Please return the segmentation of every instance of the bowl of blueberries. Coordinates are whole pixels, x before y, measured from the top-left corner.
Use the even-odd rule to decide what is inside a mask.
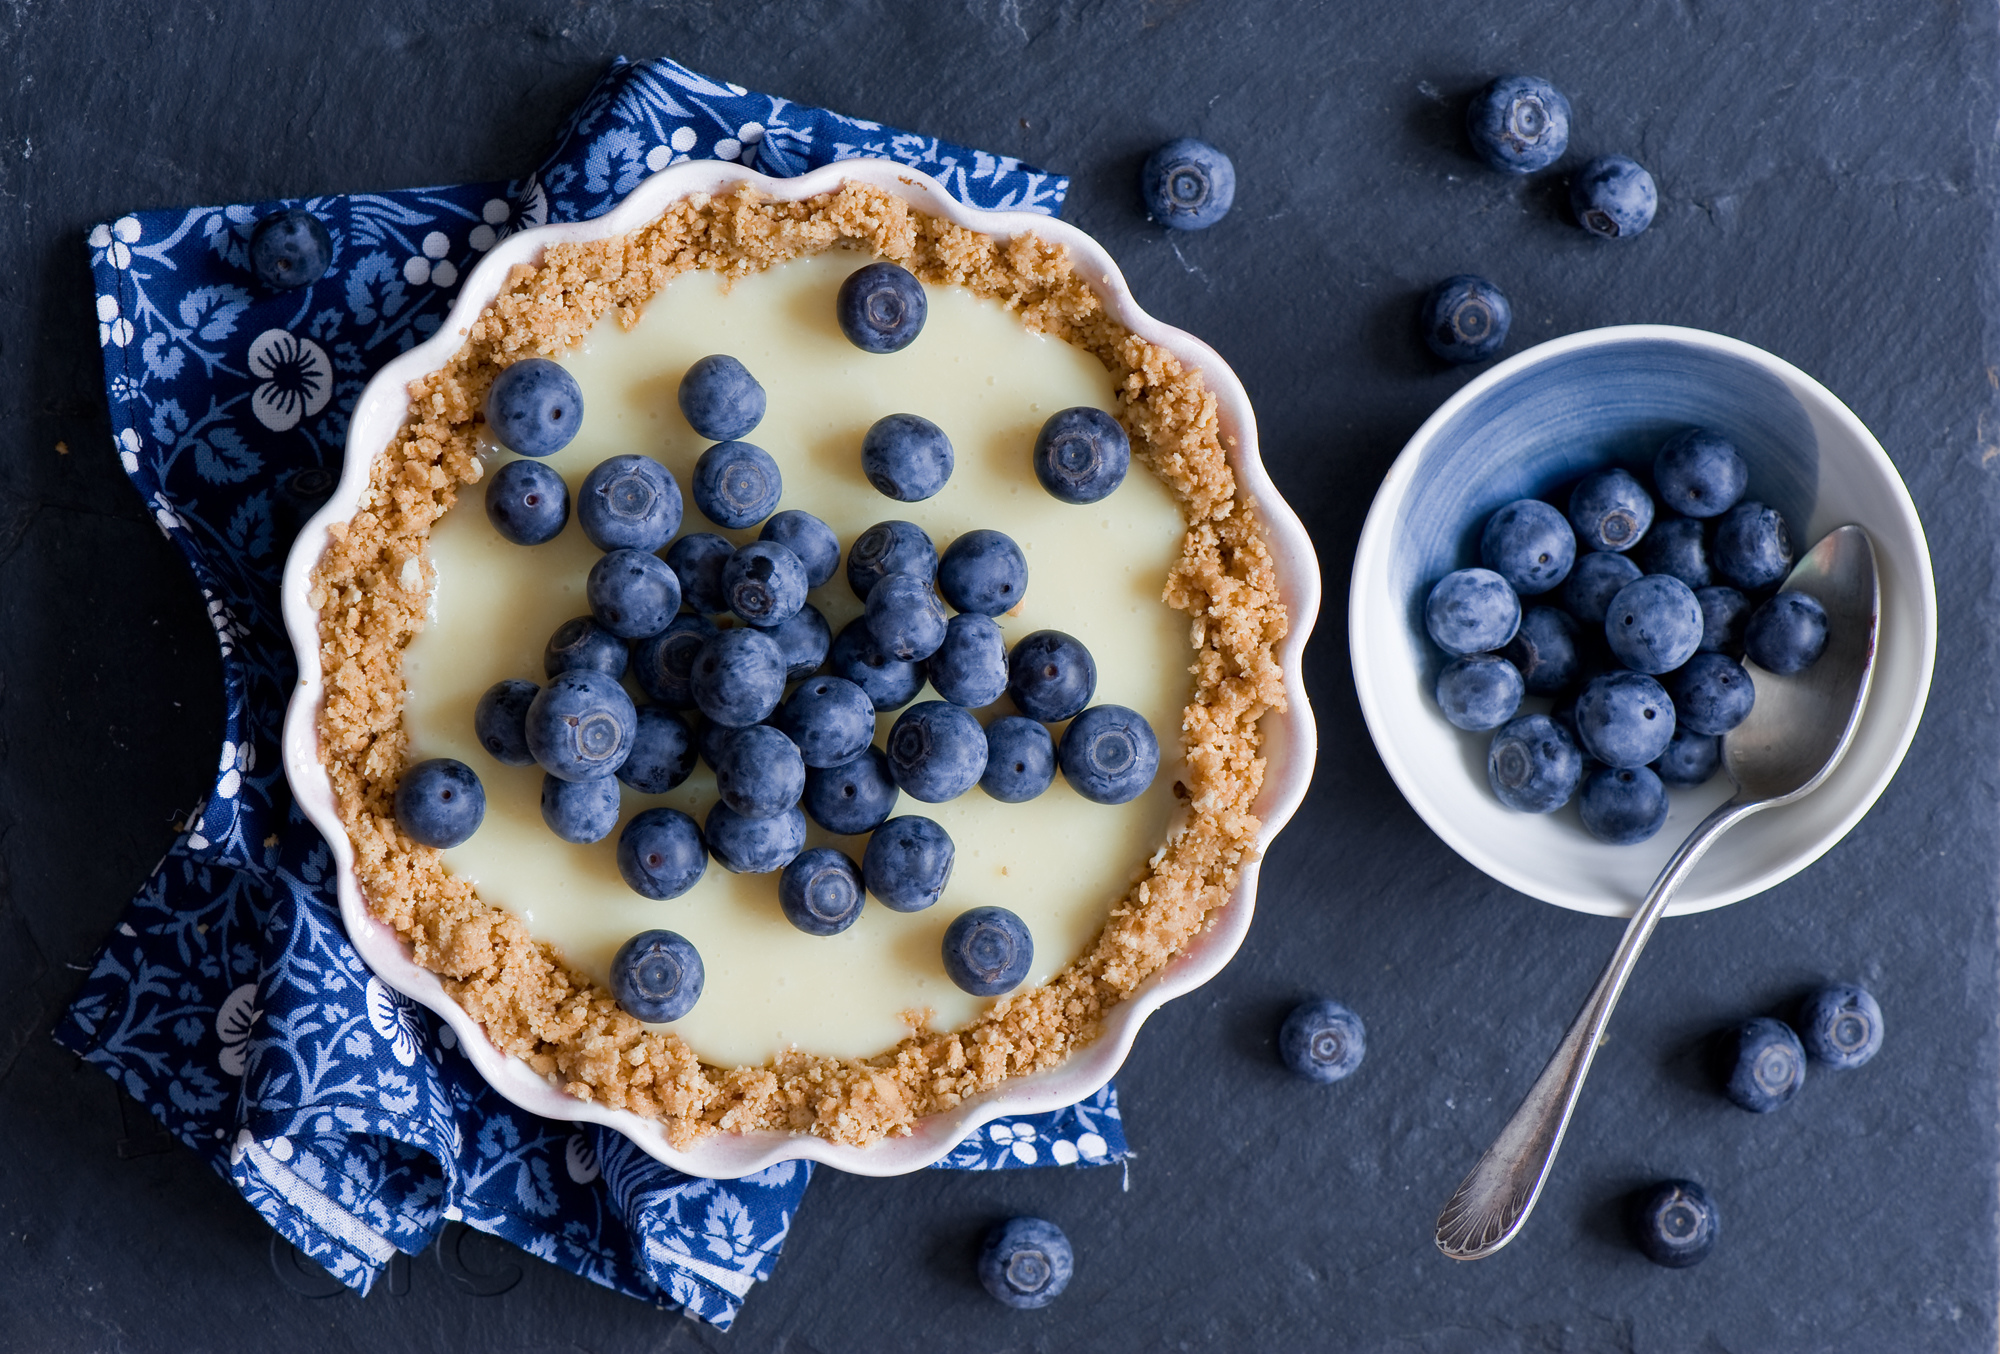
[[[1780,358],[1725,336],[1666,326],[1624,326],[1568,335],[1519,354],[1469,383],[1418,429],[1383,481],[1360,537],[1350,594],[1350,647],[1360,706],[1385,765],[1412,806],[1452,848],[1495,879],[1544,901],[1605,916],[1630,913],[1688,832],[1736,790],[1721,764],[1721,741],[1753,708],[1758,678],[1805,671],[1826,646],[1829,618],[1807,592],[1786,586],[1794,565],[1827,531],[1854,522],[1870,533],[1880,574],[1880,626],[1874,683],[1852,748],[1817,793],[1744,823],[1703,858],[1668,911],[1676,915],[1724,905],[1766,890],[1813,862],[1850,830],[1888,784],[1913,738],[1931,682],[1936,636],[1936,595],[1921,522],[1894,464],[1862,422],[1825,388]]]

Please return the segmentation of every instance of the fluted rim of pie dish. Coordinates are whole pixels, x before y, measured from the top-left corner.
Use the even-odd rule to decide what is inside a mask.
[[[1238,949],[1251,923],[1262,855],[1302,803],[1312,773],[1318,738],[1300,667],[1319,606],[1322,579],[1304,526],[1271,482],[1259,455],[1254,414],[1242,383],[1211,347],[1141,310],[1108,252],[1079,229],[1041,214],[982,210],[959,203],[937,180],[893,161],[854,158],[784,180],[723,162],[691,161],[662,170],[636,187],[616,209],[592,220],[530,228],[502,239],[469,274],[444,323],[432,338],[387,363],[366,385],[351,417],[344,470],[332,498],[304,526],[288,557],[282,588],[283,619],[297,657],[299,677],[286,714],[283,761],[297,804],[331,846],[341,914],[352,944],[381,981],[440,1016],[492,1088],[522,1109],[554,1120],[603,1123],[673,1169],[708,1178],[740,1178],[787,1160],[806,1159],[860,1175],[892,1176],[934,1165],[970,1133],[997,1117],[1046,1113],[1078,1103],[1112,1080],[1148,1014],[1218,974]],[[371,466],[406,422],[409,383],[443,368],[463,346],[472,323],[502,290],[514,265],[539,263],[548,244],[592,242],[635,231],[694,193],[720,196],[747,185],[770,201],[799,201],[834,191],[851,181],[889,192],[924,213],[1003,240],[1027,233],[1068,248],[1073,266],[1113,318],[1200,372],[1218,404],[1223,446],[1241,492],[1256,499],[1290,625],[1277,653],[1288,709],[1263,716],[1265,779],[1254,809],[1262,825],[1227,903],[1182,952],[1105,1015],[1099,1035],[1052,1069],[1015,1079],[913,1123],[910,1133],[858,1147],[811,1135],[770,1131],[709,1133],[684,1149],[670,1145],[661,1121],[572,1096],[496,1045],[391,928],[373,917],[360,891],[353,849],[320,754],[318,718],[324,697],[318,610],[309,602],[313,573],[331,540],[330,528],[352,519],[367,488]]]

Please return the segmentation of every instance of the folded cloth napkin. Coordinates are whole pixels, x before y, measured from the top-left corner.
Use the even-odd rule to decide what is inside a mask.
[[[362,1293],[397,1253],[425,1250],[448,1220],[460,1219],[605,1286],[727,1326],[753,1281],[768,1277],[811,1172],[795,1161],[736,1182],[693,1178],[665,1168],[616,1132],[528,1116],[492,1091],[457,1048],[452,1031],[372,976],[344,937],[327,844],[293,807],[278,756],[283,711],[297,673],[280,617],[279,579],[291,538],[336,484],[351,407],[378,366],[437,331],[463,274],[508,231],[603,213],[650,172],[691,156],[737,159],[779,176],[862,155],[890,157],[932,173],[969,203],[1055,213],[1068,180],[998,157],[717,83],[668,61],[618,62],[591,92],[543,166],[523,181],[135,213],[89,233],[115,448],[124,470],[192,568],[220,642],[227,706],[216,782],[109,938],[55,1037],[101,1068],[236,1186],[284,1237]],[[965,1170],[1117,1162],[1128,1152],[1110,1087],[1068,1111],[991,1123],[940,1164]],[[336,242],[332,269],[311,287],[273,295],[255,286],[247,269],[247,235],[264,214],[296,205],[318,214]]]

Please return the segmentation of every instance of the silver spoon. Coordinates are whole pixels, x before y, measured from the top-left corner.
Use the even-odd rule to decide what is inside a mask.
[[[1611,1013],[1644,947],[1678,888],[1719,835],[1755,812],[1798,800],[1824,783],[1851,743],[1870,689],[1879,623],[1879,588],[1873,544],[1861,526],[1847,525],[1828,534],[1801,559],[1781,589],[1802,591],[1820,602],[1829,616],[1829,638],[1821,659],[1801,673],[1784,677],[1753,667],[1756,699],[1749,717],[1723,739],[1722,759],[1739,792],[1705,819],[1669,860],[1630,922],[1613,957],[1556,1052],[1504,1129],[1446,1203],[1437,1220],[1436,1244],[1447,1257],[1468,1261],[1492,1255],[1517,1235],[1543,1188]]]

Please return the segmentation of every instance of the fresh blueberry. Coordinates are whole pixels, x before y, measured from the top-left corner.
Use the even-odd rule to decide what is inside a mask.
[[[950,877],[956,849],[947,831],[931,819],[908,815],[887,820],[876,828],[863,854],[862,868],[867,890],[890,909],[904,913],[924,910],[938,901]]]
[[[843,281],[836,298],[836,318],[846,339],[867,353],[884,354],[900,351],[916,339],[927,319],[927,298],[922,284],[910,271],[892,262],[878,261],[856,270]]]
[[[1508,806],[1524,812],[1549,813],[1567,803],[1575,791],[1582,774],[1583,758],[1570,734],[1546,715],[1529,715],[1516,718],[1496,732],[1488,754],[1488,780],[1495,794]]]
[[[857,538],[849,550],[846,565],[846,577],[855,596],[865,602],[873,588],[884,576],[893,573],[908,573],[929,581],[936,577],[939,557],[929,536],[913,523],[899,520],[890,520],[875,524]]]
[[[830,768],[808,770],[803,805],[812,820],[827,831],[843,835],[854,835],[875,830],[892,814],[899,795],[889,769],[885,752],[869,745],[854,759]]]
[[[680,489],[670,473],[656,461],[644,455],[620,455],[608,459],[589,471],[578,491],[576,511],[581,528],[594,546],[604,551],[626,548],[650,553],[665,545],[678,529],[683,516]]]
[[[796,555],[805,569],[809,589],[821,587],[832,578],[840,563],[839,539],[828,525],[816,516],[798,509],[777,512],[766,521],[760,531],[759,539],[783,545]]]
[[[684,604],[697,612],[712,615],[726,612],[729,608],[722,587],[722,573],[735,550],[733,543],[720,535],[704,532],[685,535],[674,541],[666,552],[665,560],[680,581]]]
[[[822,613],[810,603],[805,603],[790,618],[764,631],[779,645],[787,666],[787,681],[794,681],[817,672],[827,658],[831,643],[830,629]]]
[[[1436,357],[1453,364],[1470,364],[1484,361],[1495,355],[1505,343],[1511,324],[1511,306],[1504,294],[1492,283],[1475,275],[1460,274],[1449,277],[1435,285],[1424,298],[1420,320],[1424,340]]]
[[[1623,553],[1588,553],[1578,559],[1563,586],[1562,603],[1578,621],[1589,627],[1602,627],[1611,600],[1622,588],[1642,575],[1641,568]]]
[[[878,492],[898,501],[915,502],[931,498],[943,488],[954,469],[954,452],[949,438],[938,425],[916,414],[898,413],[885,416],[871,425],[863,437],[860,463],[865,477]]]
[[[1634,671],[1656,675],[1677,669],[1697,651],[1704,631],[1704,616],[1691,588],[1670,574],[1647,575],[1621,589],[1608,606],[1604,627],[1607,641],[1617,658]]]
[[[1005,639],[998,625],[988,616],[973,612],[964,612],[949,619],[943,643],[925,662],[930,683],[948,702],[968,708],[981,708],[998,700],[1007,691],[1008,667]]]
[[[742,816],[720,801],[710,809],[703,826],[703,837],[712,856],[731,873],[768,873],[780,870],[798,855],[804,844],[806,826],[804,813],[796,807],[770,817],[754,818]]]
[[[976,1267],[981,1284],[993,1298],[1014,1309],[1035,1309],[1048,1305],[1068,1286],[1073,1270],[1073,1248],[1064,1233],[1052,1223],[1033,1217],[1015,1217],[993,1227],[983,1241]]]
[[[1523,682],[1526,692],[1534,694],[1553,694],[1566,689],[1575,682],[1579,671],[1578,626],[1569,614],[1553,607],[1533,607],[1525,611],[1515,635],[1499,652],[1499,656],[1514,666]]]
[[[1661,1182],[1641,1198],[1634,1213],[1634,1230],[1640,1251],[1650,1260],[1663,1267],[1684,1268],[1698,1263],[1711,1253],[1719,1233],[1719,1213],[1705,1188],[1696,1181],[1675,1179]]]
[[[486,751],[505,766],[524,766],[533,764],[533,757],[528,748],[525,731],[526,711],[540,688],[534,683],[518,679],[506,679],[496,683],[484,693],[475,707],[474,728],[476,738]]]
[[[960,914],[946,927],[941,952],[947,976],[961,989],[975,996],[998,996],[1013,990],[1025,979],[1033,963],[1033,941],[1027,924],[1013,912],[994,906],[980,906]]]
[[[1448,722],[1465,731],[1483,731],[1497,728],[1514,717],[1526,692],[1522,675],[1508,659],[1491,654],[1462,655],[1447,663],[1439,673],[1433,693]]]
[[[711,521],[726,528],[737,529],[755,526],[773,512],[782,495],[782,477],[776,461],[761,448],[741,440],[719,443],[704,451],[696,462],[689,489],[697,509]]]
[[[814,936],[829,936],[845,930],[858,920],[866,899],[861,870],[849,856],[832,847],[815,847],[803,851],[784,867],[779,880],[779,902],[786,919],[799,930]]]
[[[637,708],[635,733],[631,751],[615,773],[618,780],[643,794],[665,794],[681,784],[693,771],[696,758],[695,738],[686,721],[672,711],[662,707],[649,705]]]
[[[1667,786],[1692,787],[1706,783],[1720,767],[1721,753],[1720,739],[1714,736],[1697,734],[1678,726],[1666,749],[1649,765]]]
[[[1869,1061],[1879,1050],[1883,1035],[1882,1013],[1876,999],[1865,989],[1841,983],[1819,989],[1802,1001],[1797,1028],[1802,1046],[1811,1057],[1835,1070],[1853,1069]]]
[[[1518,595],[1532,595],[1547,592],[1565,580],[1576,558],[1576,537],[1567,519],[1551,505],[1534,499],[1521,499],[1502,507],[1489,518],[1481,537],[1481,556],[1484,567],[1500,575]]]
[[[1568,515],[1580,543],[1593,551],[1622,552],[1637,544],[1651,526],[1655,511],[1653,501],[1635,477],[1621,468],[1611,468],[1591,474],[1578,484],[1570,496]]]
[[[797,748],[807,768],[833,768],[855,759],[871,743],[876,727],[876,712],[865,691],[852,682],[835,676],[818,676],[800,683],[785,700],[772,721]]]
[[[1076,406],[1054,413],[1044,424],[1037,437],[1033,453],[1033,465],[1037,478],[1048,493],[1066,503],[1081,505],[1098,502],[1116,490],[1126,477],[1130,462],[1130,441],[1123,427],[1108,413],[1090,406]]]
[[[1750,605],[1743,592],[1720,584],[1694,590],[1703,614],[1703,636],[1698,651],[1724,653],[1733,657],[1741,655],[1745,627],[1750,611]]]
[[[594,669],[572,668],[554,676],[530,704],[525,723],[528,745],[537,763],[548,773],[565,780],[587,780],[611,777],[632,751],[637,725],[635,706],[616,678]]]
[[[652,930],[636,934],[616,951],[611,966],[611,989],[620,1006],[635,1019],[649,1023],[667,1023],[683,1017],[694,1007],[703,991],[705,977],[702,961],[694,946],[682,936],[668,930]]]
[[[1722,736],[1738,726],[1749,714],[1755,699],[1754,684],[1749,674],[1730,657],[1717,653],[1697,653],[1667,679],[1668,690],[1675,707],[1677,725],[1699,734]]]
[[[434,758],[413,765],[404,771],[394,796],[394,815],[401,832],[420,845],[442,849],[458,846],[471,837],[482,823],[486,805],[484,788],[475,772],[463,763],[449,758]]]
[[[995,720],[986,727],[987,762],[979,784],[990,797],[1005,803],[1022,803],[1037,797],[1052,783],[1057,767],[1054,742],[1045,725],[1022,716],[1008,715]]]
[[[1425,603],[1426,628],[1436,644],[1451,654],[1497,651],[1512,639],[1520,624],[1521,608],[1517,594],[1497,572],[1483,568],[1467,568],[1448,574],[1433,587]]]
[[[1692,589],[1709,586],[1713,580],[1705,525],[1701,520],[1682,517],[1669,517],[1656,522],[1636,551],[1645,573],[1669,575],[1679,579]]]
[[[1008,692],[1020,713],[1045,723],[1055,723],[1072,718],[1088,705],[1096,690],[1097,676],[1095,663],[1087,648],[1072,636],[1057,630],[1037,630],[1017,641],[1009,655]]]
[[[923,701],[902,712],[893,725],[885,742],[892,776],[901,790],[926,803],[945,803],[972,788],[984,773],[987,750],[985,735],[977,720],[964,708],[942,701]]]
[[[600,557],[586,576],[586,596],[594,617],[610,633],[626,641],[644,638],[664,631],[680,609],[681,591],[678,578],[667,564],[655,554],[635,549],[615,549]]]
[[[760,723],[776,708],[785,687],[787,667],[783,653],[772,639],[754,628],[723,630],[703,643],[690,670],[690,685],[697,707],[714,723],[738,728]]]
[[[581,389],[573,376],[559,364],[546,358],[530,357],[513,363],[494,378],[483,411],[494,438],[521,456],[546,457],[564,449],[579,431],[584,413]]]
[[[333,249],[331,236],[324,224],[313,213],[295,208],[265,216],[252,231],[248,252],[251,268],[258,281],[271,290],[288,290],[313,284],[323,276],[330,265]]]
[[[1701,428],[1689,428],[1667,440],[1654,461],[1654,480],[1660,495],[1672,510],[1693,518],[1714,518],[1736,505],[1747,487],[1748,469],[1733,444],[1716,432]]]
[[[1520,74],[1497,77],[1474,97],[1467,109],[1467,131],[1476,154],[1490,167],[1503,172],[1526,174],[1552,166],[1567,149],[1571,111],[1566,97],[1545,79]]]
[[[1346,1078],[1361,1066],[1366,1050],[1365,1026],[1359,1016],[1343,1004],[1332,1000],[1311,1000],[1294,1007],[1284,1020],[1278,1034],[1278,1052],[1283,1064],[1297,1076],[1327,1085]]]
[[[626,642],[612,633],[591,616],[580,616],[567,621],[554,632],[543,651],[545,675],[552,678],[570,670],[589,670],[601,672],[615,680],[621,678],[627,669],[631,657]]]
[[[1570,201],[1579,225],[1591,234],[1610,240],[1642,234],[1652,221],[1657,207],[1656,184],[1647,170],[1626,156],[1608,155],[1591,160],[1578,171],[1571,182]]]
[[[943,553],[937,571],[937,583],[943,596],[957,611],[995,617],[1010,611],[1024,599],[1028,573],[1025,557],[1019,546],[1008,536],[996,530],[979,529],[957,536]]]
[[[1148,721],[1134,710],[1120,705],[1107,704],[1088,708],[1074,719],[1064,731],[1058,751],[1059,766],[1066,781],[1079,794],[1095,803],[1115,805],[1130,802],[1150,787],[1158,771],[1160,756],[1158,741]]]
[[[1654,837],[1666,821],[1669,805],[1665,786],[1655,771],[1643,766],[1631,768],[1602,767],[1585,778],[1579,799],[1579,813],[1584,827],[1595,839],[1614,845],[1636,844]]]
[[[691,681],[692,667],[702,645],[719,632],[713,624],[700,615],[684,614],[674,618],[663,631],[640,641],[631,648],[631,665],[635,679],[650,698],[678,710],[692,709],[695,704]]]
[[[1579,738],[1584,750],[1610,767],[1642,767],[1659,757],[1671,739],[1676,726],[1675,708],[1661,684],[1651,676],[1635,672],[1622,671],[1603,674],[1586,685],[1577,702],[1576,714]]]
[[[616,854],[618,868],[626,883],[636,892],[655,901],[679,897],[694,886],[706,872],[707,852],[698,826],[689,815],[668,807],[657,807],[635,814],[620,834]]]
[[[545,773],[542,785],[540,804],[542,818],[551,831],[562,840],[577,844],[588,844],[603,840],[616,829],[620,812],[619,782],[610,777],[574,782]]]
[[[727,725],[706,722],[697,737],[697,747],[700,759],[712,772],[719,767],[728,744],[738,732],[737,728]]]
[[[534,460],[522,459],[507,462],[489,479],[484,500],[488,520],[502,537],[518,545],[539,545],[559,535],[569,518],[568,490],[560,475],[548,466]]]
[[[1746,657],[1772,673],[1786,676],[1806,670],[1823,655],[1828,639],[1828,618],[1822,605],[1812,596],[1795,590],[1778,593],[1759,607],[1751,617],[1743,633]]]
[[[1742,1109],[1765,1114],[1787,1104],[1802,1087],[1806,1074],[1805,1053],[1798,1035],[1785,1023],[1765,1016],[1746,1020],[1731,1033],[1735,1056],[1725,1089],[1728,1098]]]
[[[1740,503],[1722,516],[1716,525],[1713,553],[1714,567],[1724,578],[1745,592],[1755,592],[1782,582],[1790,571],[1794,558],[1791,538],[1783,517],[1774,509],[1755,501]]]
[[[910,574],[892,574],[884,577],[869,593],[865,615],[867,627],[877,649],[890,658],[916,663],[928,658],[942,645],[948,628],[943,608],[929,580]]]
[[[791,550],[781,544],[760,540],[737,549],[724,565],[721,580],[723,597],[732,612],[752,626],[769,629],[793,617],[805,603],[808,581],[803,564]]]
[[[879,713],[899,708],[913,701],[924,685],[925,673],[921,664],[887,657],[876,645],[869,631],[865,617],[860,617],[846,625],[829,650],[828,665],[832,674],[852,682],[865,692]]]
[[[711,442],[725,442],[747,436],[763,418],[766,408],[766,391],[739,360],[729,355],[712,355],[696,361],[685,374],[678,388],[678,402],[684,417],[697,434]]]
[[[1184,137],[1167,142],[1154,150],[1143,164],[1140,177],[1141,199],[1150,218],[1160,225],[1179,231],[1203,230],[1217,223],[1232,207],[1235,189],[1235,172],[1231,159],[1217,148],[1197,139]]]
[[[768,725],[760,724],[738,729],[721,747],[715,769],[717,789],[722,802],[745,818],[769,818],[795,808],[804,792],[805,766],[797,747],[781,731]]]

